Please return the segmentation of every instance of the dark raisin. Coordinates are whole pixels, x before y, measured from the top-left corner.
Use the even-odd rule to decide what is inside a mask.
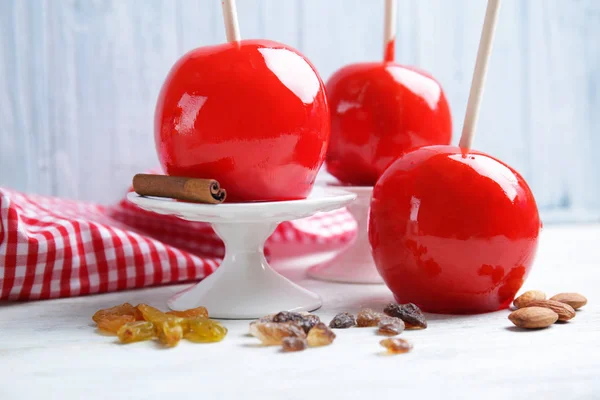
[[[339,313],[330,321],[329,327],[333,329],[343,329],[352,327],[356,325],[356,321],[354,316],[346,312]]]
[[[301,314],[296,312],[281,311],[273,316],[272,322],[282,323],[287,322],[295,322],[299,323],[303,321],[305,317]]]
[[[427,322],[424,316],[419,307],[412,303],[403,304],[389,303],[384,309],[384,313],[390,316],[399,318],[405,322],[406,329],[422,329],[427,328]]]
[[[293,323],[297,325],[303,329],[307,334],[310,330],[310,329],[320,322],[319,317],[313,314],[284,311],[282,311],[272,316],[271,321],[278,323]]]
[[[309,314],[305,314],[307,315],[303,315],[303,319],[302,321],[298,323],[307,334],[315,325],[316,325],[321,322],[320,319],[317,315]]]

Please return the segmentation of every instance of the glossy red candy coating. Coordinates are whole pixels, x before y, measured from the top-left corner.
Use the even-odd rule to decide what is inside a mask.
[[[199,48],[187,53],[173,66],[162,87],[155,112],[155,139],[160,162],[167,175],[217,179],[228,192],[228,201],[273,201],[305,198],[310,193],[317,173],[323,162],[329,139],[330,125],[327,102],[322,81],[311,63],[291,47],[267,40],[248,40],[239,42]]]
[[[326,85],[331,115],[331,141],[326,160],[327,170],[344,184],[372,186],[387,167],[399,156],[410,149],[428,145],[449,144],[451,140],[452,128],[450,109],[444,93],[438,82],[426,73],[413,68],[391,63],[355,63],[338,70],[328,81]]]
[[[382,277],[400,303],[414,302],[425,311],[443,313],[472,313],[492,311],[507,308],[530,271],[537,247],[541,224],[535,200],[526,182],[515,170],[491,156],[473,150],[464,155],[457,146],[429,146],[409,152],[392,164],[381,177],[374,188],[369,221],[369,237],[375,262]]]

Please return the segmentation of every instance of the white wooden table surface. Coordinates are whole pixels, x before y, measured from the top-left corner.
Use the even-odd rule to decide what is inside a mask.
[[[520,331],[510,325],[506,311],[470,316],[429,315],[429,328],[422,331],[408,331],[401,335],[415,344],[412,353],[395,356],[383,356],[373,329],[367,328],[338,331],[338,337],[332,346],[283,355],[276,347],[260,348],[256,339],[246,336],[248,321],[224,321],[230,332],[222,343],[202,345],[183,342],[177,348],[165,350],[150,342],[123,346],[115,343],[115,338],[97,334],[90,317],[98,309],[124,302],[147,303],[164,309],[167,298],[183,286],[173,286],[79,298],[17,304],[3,303],[0,309],[0,399],[207,399],[349,399],[492,398],[583,399],[600,398],[600,240],[600,225],[549,226],[544,231],[535,267],[524,287],[545,290],[549,295],[561,291],[576,291],[587,295],[589,303],[572,322],[538,331]],[[285,274],[323,296],[324,306],[316,313],[327,322],[338,311],[355,311],[365,306],[381,309],[392,297],[386,286],[330,284],[306,279],[302,270],[286,269]]]

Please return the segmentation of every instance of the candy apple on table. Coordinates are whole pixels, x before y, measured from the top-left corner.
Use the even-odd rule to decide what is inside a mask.
[[[413,302],[425,311],[443,313],[473,313],[493,311],[508,307],[530,271],[535,257],[541,225],[534,196],[522,176],[512,168],[494,157],[471,149],[499,7],[499,0],[489,0],[472,83],[463,130],[459,146],[429,146],[416,149],[403,155],[384,172],[374,188],[369,221],[369,236],[374,260],[381,275],[399,303]]]
[[[326,170],[338,180],[344,189],[355,193],[358,199],[347,208],[357,221],[359,230],[355,243],[333,260],[309,270],[309,275],[318,279],[357,283],[383,283],[371,258],[367,234],[367,219],[372,187],[388,166],[401,155],[412,148],[429,145],[450,143],[452,131],[451,115],[447,99],[441,86],[432,76],[414,67],[400,65],[394,61],[394,50],[396,31],[396,0],[386,0],[384,23],[384,61],[352,64],[344,67],[333,74],[326,84],[331,116],[331,140],[326,159]]]

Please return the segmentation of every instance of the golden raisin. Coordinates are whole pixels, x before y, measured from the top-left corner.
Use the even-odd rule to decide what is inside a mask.
[[[167,314],[153,307],[143,304],[137,306],[146,321],[150,321],[154,324],[156,333],[158,338],[161,343],[169,347],[176,346],[183,337],[186,320],[176,316]]]
[[[124,303],[124,304],[105,309],[100,310],[95,313],[92,318],[95,322],[108,316],[116,316],[129,315],[133,316],[138,320],[144,320],[139,310],[135,307],[128,303]]]
[[[129,315],[122,316],[112,316],[108,317],[108,316],[98,320],[97,325],[99,329],[105,332],[110,333],[116,334],[120,328],[124,325],[128,323],[135,322],[134,317]]]
[[[136,321],[127,323],[119,329],[117,334],[119,339],[121,343],[130,343],[148,340],[153,339],[156,335],[153,323],[148,321]]]
[[[172,315],[177,317],[186,318],[190,318],[203,317],[208,318],[208,312],[206,308],[201,306],[202,307],[199,307],[182,311],[170,311],[165,314],[170,315]]]
[[[137,308],[128,303],[124,303],[124,304],[109,308],[100,310],[95,313],[92,318],[97,324],[99,329],[108,332],[116,334],[121,326],[127,323],[137,321],[143,320],[143,316]]]
[[[188,320],[188,329],[184,336],[188,340],[199,343],[217,342],[222,340],[227,335],[227,328],[217,322],[205,317],[200,317]]]
[[[154,323],[158,339],[162,344],[168,347],[172,347],[176,346],[183,337],[183,328],[181,324],[171,321],[167,320]]]
[[[396,338],[388,338],[380,341],[380,345],[387,349],[388,353],[393,354],[400,354],[405,353],[410,351],[414,347],[409,342],[404,339]]]
[[[309,347],[315,347],[324,346],[328,345],[332,343],[336,337],[336,334],[325,324],[321,322],[314,326],[309,332],[307,336],[307,340]]]
[[[165,313],[154,307],[144,304],[140,304],[136,306],[142,315],[144,320],[154,322],[154,321],[170,319],[180,319],[182,318],[170,315]]]

